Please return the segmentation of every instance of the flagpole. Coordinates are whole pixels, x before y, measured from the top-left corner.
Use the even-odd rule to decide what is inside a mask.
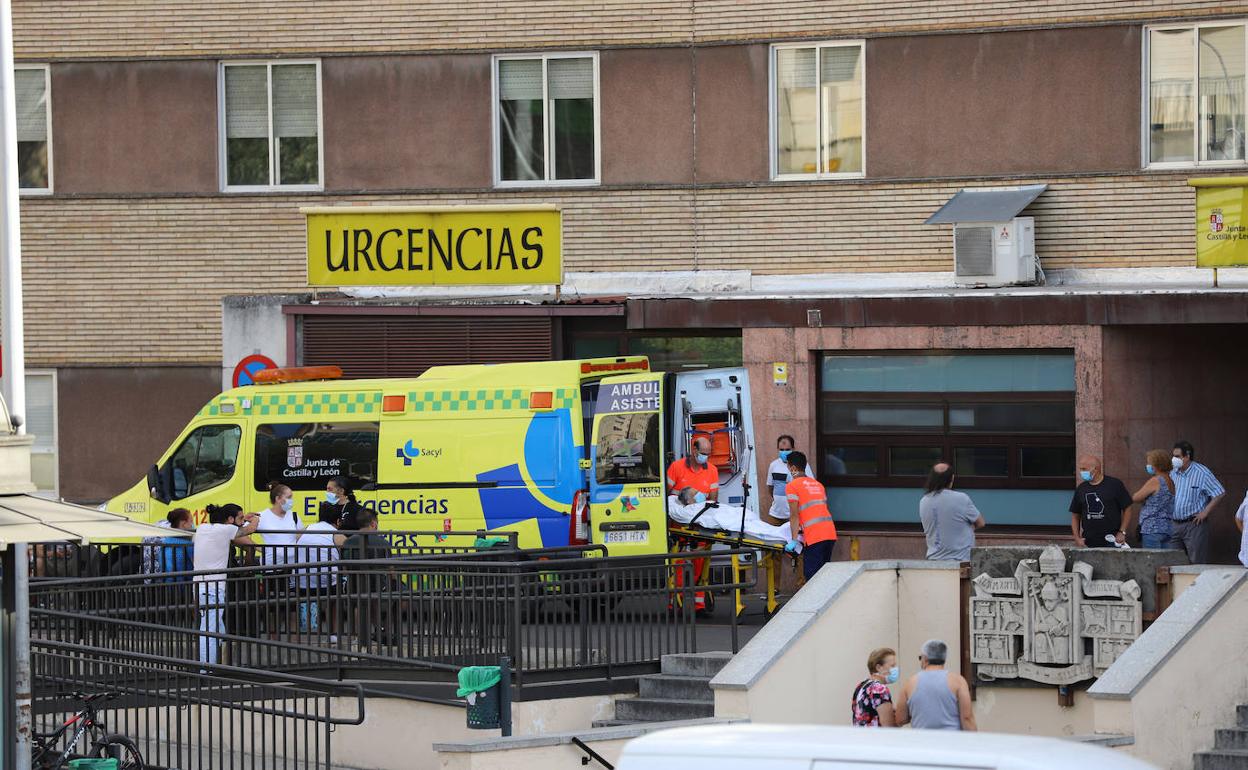
[[[0,345],[0,382],[10,414],[20,418],[24,425],[26,414],[23,303],[21,264],[20,216],[18,184],[14,56],[11,0],[0,0],[0,303],[2,334]]]

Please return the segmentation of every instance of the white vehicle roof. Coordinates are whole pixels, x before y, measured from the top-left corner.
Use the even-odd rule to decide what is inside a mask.
[[[773,768],[827,770],[844,767],[865,770],[872,768],[990,768],[996,770],[1019,770],[1094,767],[1098,770],[1144,770],[1153,766],[1120,752],[1093,745],[1057,739],[1004,734],[802,725],[735,724],[682,727],[655,732],[632,740],[623,748],[618,770],[702,770],[706,768],[769,770]]]

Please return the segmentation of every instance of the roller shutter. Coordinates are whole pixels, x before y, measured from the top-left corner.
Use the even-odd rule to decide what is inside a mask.
[[[301,327],[301,364],[306,365],[339,365],[348,378],[418,376],[430,367],[441,365],[498,363],[551,360],[553,349],[552,319],[545,318],[399,316],[392,315],[303,315]]]

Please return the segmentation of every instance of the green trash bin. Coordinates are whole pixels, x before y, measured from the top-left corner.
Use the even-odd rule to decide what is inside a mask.
[[[114,758],[83,758],[70,760],[68,764],[70,770],[119,770],[119,760]]]
[[[500,707],[500,693],[501,669],[497,666],[474,666],[461,669],[458,673],[458,683],[457,696],[469,699],[467,714],[467,727],[471,729],[497,729],[501,728]]]

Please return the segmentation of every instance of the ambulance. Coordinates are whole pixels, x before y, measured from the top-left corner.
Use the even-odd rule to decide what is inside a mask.
[[[143,479],[104,507],[144,522],[159,521],[174,507],[190,508],[197,523],[206,521],[206,505],[235,503],[252,512],[269,507],[268,485],[276,480],[294,489],[296,511],[304,523],[314,522],[329,480],[343,475],[356,481],[358,502],[377,510],[382,529],[407,532],[515,531],[521,547],[603,544],[611,555],[651,555],[667,550],[665,471],[670,458],[684,456],[694,435],[710,436],[721,472],[721,499],[747,503],[743,484],[752,468],[748,379],[744,369],[720,369],[668,375],[652,371],[646,356],[545,362],[433,367],[416,379],[342,380],[336,367],[310,367],[262,372],[268,382],[228,390],[206,403]]]

